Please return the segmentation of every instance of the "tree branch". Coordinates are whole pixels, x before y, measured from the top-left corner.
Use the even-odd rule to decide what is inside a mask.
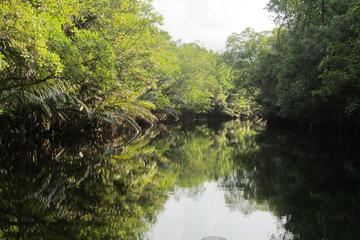
[[[2,88],[0,92],[8,91],[13,89],[16,88],[30,86],[32,86],[45,82],[50,79],[61,79],[63,78],[54,75],[50,75],[40,80],[33,82],[27,83],[23,83],[15,84],[11,86],[3,88]],[[14,79],[12,80],[18,79],[22,79],[24,78],[20,78],[12,77],[13,78],[8,78],[5,80],[9,80]]]

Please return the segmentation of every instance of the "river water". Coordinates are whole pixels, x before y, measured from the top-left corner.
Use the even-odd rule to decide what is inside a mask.
[[[120,143],[102,144],[76,137],[54,140],[45,139],[40,142],[24,141],[20,139],[1,139],[0,152],[0,239],[123,239],[146,240],[199,240],[203,239],[250,240],[317,239],[351,240],[360,239],[360,143],[357,139],[338,135],[297,133],[293,131],[277,131],[267,129],[264,123],[234,121],[221,124],[199,124],[195,126],[164,126],[151,130],[131,143],[124,146]]]

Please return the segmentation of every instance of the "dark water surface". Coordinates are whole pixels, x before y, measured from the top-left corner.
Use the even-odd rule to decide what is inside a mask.
[[[266,130],[264,124],[234,121],[217,126],[201,125],[188,127],[178,126],[164,127],[151,131],[127,146],[116,143],[100,145],[88,140],[73,138],[56,142],[44,140],[39,143],[5,138],[0,138],[0,239],[103,239],[200,240],[206,237],[221,237],[227,240],[281,240],[286,239],[313,240],[345,240],[360,239],[360,141],[355,138],[325,134],[309,135]]]

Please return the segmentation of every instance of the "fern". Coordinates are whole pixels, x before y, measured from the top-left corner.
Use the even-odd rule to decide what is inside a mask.
[[[68,93],[69,86],[65,82],[56,82],[52,83],[46,83],[20,89],[9,91],[3,99],[4,113],[14,117],[24,116],[24,114],[35,113],[42,123],[52,123],[58,120],[60,112],[69,109],[78,109],[88,115],[90,114],[88,108],[78,99],[74,96]]]

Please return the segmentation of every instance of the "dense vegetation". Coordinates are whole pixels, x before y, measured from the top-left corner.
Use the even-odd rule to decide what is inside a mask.
[[[114,133],[114,127],[132,126],[138,132],[141,125],[150,125],[158,120],[176,119],[180,117],[193,118],[200,116],[219,116],[233,117],[241,115],[261,115],[270,120],[283,119],[305,123],[310,126],[329,125],[358,125],[360,111],[359,68],[360,36],[359,1],[351,0],[342,1],[334,0],[300,1],[271,0],[268,5],[269,11],[273,12],[279,27],[271,32],[256,32],[251,29],[232,34],[228,39],[225,52],[221,54],[210,51],[195,43],[185,44],[172,40],[170,36],[160,28],[162,19],[153,9],[150,1],[131,0],[85,1],[76,2],[68,0],[54,1],[9,0],[0,2],[0,119],[3,129],[12,129],[23,135],[49,133],[66,128],[82,126],[82,130],[97,131],[92,134]]]
[[[224,55],[228,63],[234,67],[238,84],[243,88],[246,94],[253,97],[262,107],[261,113],[269,120],[277,119],[288,120],[315,127],[322,126],[358,126],[360,114],[360,67],[360,2],[356,0],[327,0],[303,1],[271,0],[268,5],[268,10],[275,14],[279,27],[271,32],[265,32],[257,33],[251,29],[247,29],[240,33],[231,35],[228,40],[226,51]]]
[[[265,126],[247,122],[234,122],[214,130],[201,126],[192,126],[190,131],[178,126],[161,126],[136,139],[131,145],[124,144],[127,132],[138,133],[143,126],[149,126],[158,121],[218,117],[261,116],[273,122],[284,120],[312,127],[325,126],[360,126],[360,0],[269,0],[268,9],[274,13],[279,27],[270,32],[259,32],[249,29],[230,35],[224,53],[212,52],[195,43],[185,44],[174,40],[161,29],[161,17],[152,9],[151,0],[81,0],[0,0],[0,238],[15,239],[36,239],[46,237],[52,239],[140,239],[154,221],[167,198],[166,193],[176,186],[193,189],[195,195],[204,181],[218,180],[229,190],[225,197],[229,207],[249,212],[254,202],[270,206],[277,216],[287,218],[286,231],[296,239],[354,239],[359,236],[357,228],[359,207],[353,207],[359,200],[358,148],[347,143],[357,143],[354,139],[339,140],[331,136],[322,145],[323,139],[277,134],[267,131],[256,133]],[[109,143],[104,140],[104,136],[124,136]],[[244,196],[250,204],[245,210],[242,202]]]
[[[72,126],[82,126],[86,130],[91,131],[105,125],[109,127],[129,125],[139,130],[138,123],[150,125],[159,118],[166,119],[169,115],[176,119],[179,115],[192,116],[219,111],[231,116],[233,112],[227,110],[229,105],[234,105],[236,101],[231,100],[233,86],[230,67],[226,65],[219,54],[207,50],[197,44],[183,44],[172,40],[166,32],[160,30],[161,18],[154,11],[150,1],[131,0],[85,1],[78,2],[67,0],[56,1],[10,0],[0,2],[0,107],[1,121],[5,129],[15,129],[22,134],[27,135],[44,131],[50,132]]]

